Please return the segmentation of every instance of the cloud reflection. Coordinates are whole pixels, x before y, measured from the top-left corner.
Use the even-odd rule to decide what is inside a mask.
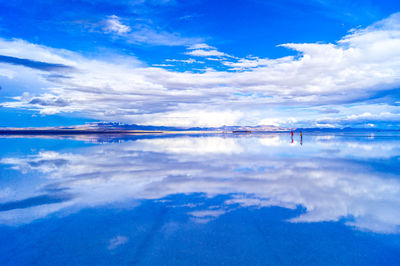
[[[288,222],[315,222],[343,220],[348,225],[361,230],[389,233],[400,232],[400,181],[397,173],[400,143],[391,137],[370,139],[366,137],[320,136],[305,136],[305,145],[291,145],[289,135],[274,135],[235,137],[224,137],[220,136],[200,137],[154,138],[92,146],[68,151],[42,151],[33,155],[3,158],[0,163],[4,166],[26,174],[26,178],[14,183],[1,185],[0,191],[18,191],[18,193],[6,193],[9,197],[0,197],[0,223],[7,224],[27,223],[54,213],[72,212],[81,208],[102,206],[134,200],[149,199],[162,199],[169,195],[180,194],[203,193],[208,197],[223,195],[229,196],[224,205],[213,209],[189,209],[188,215],[202,222],[217,218],[230,210],[240,207],[263,207],[276,206],[292,209],[300,207],[305,211]],[[24,208],[16,207],[19,203],[25,203]]]

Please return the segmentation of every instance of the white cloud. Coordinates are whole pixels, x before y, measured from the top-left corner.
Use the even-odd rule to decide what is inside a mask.
[[[120,246],[126,243],[127,243],[128,239],[127,237],[118,235],[119,236],[113,237],[115,238],[110,239],[108,247],[108,249],[112,250],[115,249]]]
[[[201,57],[208,57],[212,56],[219,57],[226,56],[226,54],[217,50],[205,50],[199,49],[197,50],[192,50],[186,53],[188,55],[196,56]]]
[[[280,111],[270,111],[269,113],[267,108],[264,112],[258,113],[254,113],[253,116],[252,124],[255,124],[260,126],[265,125],[265,126],[288,127],[292,127],[297,124],[297,122],[304,120],[304,113],[298,113],[294,114],[293,111],[284,110]]]
[[[171,62],[178,62],[190,64],[196,63],[199,64],[204,64],[204,62],[203,61],[199,61],[192,58],[190,58],[185,60],[173,59],[167,59],[164,61]]]
[[[209,50],[215,50],[216,48],[205,43],[197,43],[199,44],[194,44],[188,47],[187,48],[187,49],[192,50],[204,49]]]
[[[161,126],[166,124],[174,126],[186,127],[188,126],[213,127],[217,127],[223,125],[236,125],[243,116],[241,112],[237,111],[225,110],[224,111],[218,110],[195,110],[190,110],[166,112],[161,115],[142,115],[142,124],[156,125]]]
[[[108,18],[103,21],[104,26],[103,27],[104,32],[111,34],[120,38],[124,38],[128,43],[141,44],[145,44],[159,46],[185,46],[194,44],[202,41],[202,38],[192,38],[182,37],[179,33],[173,32],[169,32],[152,27],[146,24],[136,24],[131,27],[122,23],[122,18],[115,15],[106,17]]]
[[[13,79],[14,78],[16,73],[13,71],[9,69],[5,68],[0,68],[0,76],[1,76],[5,77],[9,79]]]
[[[228,61],[224,61],[221,63],[229,67],[233,70],[246,70],[259,67],[263,67],[276,63],[276,60],[264,59],[254,57],[250,58],[241,58],[236,62]]]
[[[2,69],[10,70],[3,74],[15,81],[15,87],[21,87],[18,82],[25,76],[30,76],[30,83],[40,87],[28,97],[19,97],[1,104],[6,107],[25,108],[37,110],[44,114],[62,112],[81,112],[87,116],[104,120],[114,120],[131,123],[137,123],[173,125],[220,125],[250,121],[257,123],[263,119],[271,119],[277,124],[281,124],[287,114],[299,121],[308,120],[299,116],[307,113],[301,109],[306,107],[312,110],[318,110],[318,114],[311,114],[312,118],[320,124],[336,124],[331,119],[351,119],[345,117],[351,115],[359,115],[369,110],[359,108],[356,113],[322,113],[324,105],[337,109],[337,104],[350,103],[362,103],[378,94],[399,88],[400,84],[400,33],[400,14],[394,14],[389,18],[364,29],[358,29],[345,36],[336,43],[326,44],[317,43],[283,44],[282,46],[298,51],[300,56],[269,59],[251,57],[236,59],[198,40],[183,38],[177,34],[159,31],[144,27],[132,29],[126,36],[131,42],[150,43],[157,45],[187,45],[187,53],[194,56],[213,56],[229,68],[229,71],[217,70],[205,67],[201,73],[172,71],[158,67],[149,67],[136,59],[126,56],[91,59],[69,51],[37,45],[20,40],[0,40],[0,54],[45,62],[69,65],[76,69],[65,77],[48,77],[43,71],[2,64]],[[300,111],[290,110],[284,111],[283,115],[276,111],[274,118],[270,114],[274,107],[289,107],[300,108]],[[390,106],[390,112],[394,117],[399,114],[398,106]],[[385,99],[376,99],[374,108],[378,110],[380,105],[385,104]],[[319,110],[312,106],[322,106]],[[346,110],[356,110],[352,107]],[[369,108],[365,104],[361,107]]]
[[[172,67],[175,65],[171,64],[153,64],[154,67]]]
[[[105,26],[104,28],[105,32],[110,33],[114,33],[118,35],[123,35],[131,31],[131,29],[129,26],[122,24],[121,20],[122,19],[115,15],[111,15],[113,16],[109,16],[105,22]]]
[[[215,47],[207,45],[208,44],[202,43],[198,43],[200,44],[195,44],[190,46],[186,49],[190,50],[185,54],[198,57],[231,57],[231,56],[225,53],[218,51]]]
[[[183,46],[190,45],[194,43],[200,42],[203,40],[200,38],[190,38],[181,36],[179,33],[173,32],[169,32],[162,30],[157,30],[145,25],[140,25],[135,27],[135,28],[127,37],[127,41],[130,43],[141,43],[153,45],[168,46]]]
[[[49,63],[69,65],[70,66],[76,66],[76,61],[68,59],[71,55],[77,55],[70,51],[63,49],[55,49],[45,46],[35,44],[27,42],[23,40],[17,39],[9,39],[11,40],[0,39],[0,54],[2,55],[20,58],[30,59],[31,60]]]

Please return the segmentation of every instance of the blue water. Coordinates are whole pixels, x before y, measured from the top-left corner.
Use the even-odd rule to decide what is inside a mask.
[[[0,265],[236,265],[400,265],[400,133],[313,134],[308,133],[301,139],[297,134],[292,140],[289,134],[181,136],[117,136],[0,138]]]

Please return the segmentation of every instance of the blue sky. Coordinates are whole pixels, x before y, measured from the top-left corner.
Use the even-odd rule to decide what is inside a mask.
[[[276,1],[249,0],[241,1],[116,0],[38,1],[15,0],[0,2],[0,126],[36,126],[78,124],[88,121],[102,120],[141,124],[180,126],[264,125],[319,127],[343,127],[400,128],[400,13],[400,4],[396,1],[296,1],[292,0]]]

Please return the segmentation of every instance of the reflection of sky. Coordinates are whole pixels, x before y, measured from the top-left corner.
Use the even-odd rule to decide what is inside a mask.
[[[145,199],[162,199],[170,195],[200,193],[208,197],[227,195],[224,205],[211,208],[190,210],[186,214],[198,221],[206,222],[237,208],[277,206],[294,210],[300,208],[304,210],[291,218],[289,222],[304,222],[343,221],[348,225],[361,230],[389,233],[399,232],[400,220],[400,180],[398,175],[399,167],[400,142],[394,137],[374,136],[362,136],[316,135],[304,136],[304,143],[301,147],[298,139],[292,144],[289,135],[273,135],[233,137],[222,136],[162,138],[147,138],[118,143],[112,143],[72,149],[65,149],[63,145],[41,149],[28,153],[3,155],[1,160],[2,170],[5,174],[0,189],[0,222],[8,225],[29,223],[52,214],[73,213],[83,208],[125,203]],[[116,238],[115,243],[123,242],[123,238]]]
[[[103,136],[8,138],[0,138],[0,265],[187,265],[300,265],[358,265],[399,265],[400,194],[399,165],[400,143],[393,134],[342,135],[338,134],[323,135],[306,133],[303,137],[303,146],[297,134],[292,142],[289,134],[182,136],[121,136],[117,138]]]

